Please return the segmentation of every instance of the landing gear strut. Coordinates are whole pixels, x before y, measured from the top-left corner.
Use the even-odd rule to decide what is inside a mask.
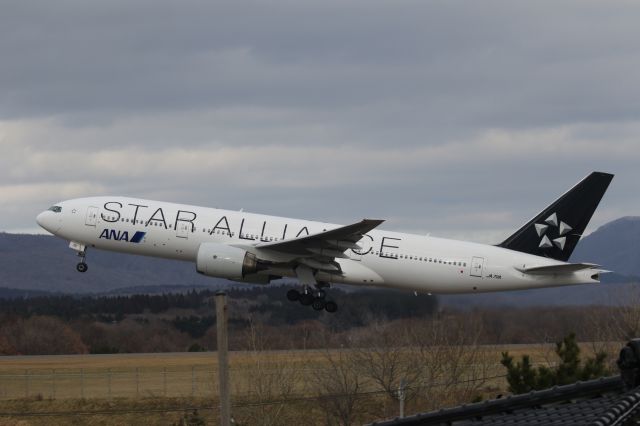
[[[85,273],[88,269],[88,266],[85,261],[86,255],[86,251],[82,251],[78,253],[79,258],[80,256],[80,261],[76,266],[76,270],[81,273]]]

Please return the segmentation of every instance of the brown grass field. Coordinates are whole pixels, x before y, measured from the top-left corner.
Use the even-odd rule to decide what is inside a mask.
[[[216,352],[178,353],[0,357],[0,425],[20,425],[81,424],[96,425],[127,424],[177,424],[184,413],[191,413],[190,407],[200,407],[199,414],[206,420],[206,424],[216,424],[218,389]],[[240,424],[325,424],[325,419],[309,399],[317,395],[311,384],[313,375],[323,370],[327,364],[327,354],[322,351],[272,351],[268,352],[231,352],[230,366],[233,412]],[[505,370],[499,363],[501,352],[507,350],[513,355],[530,354],[535,362],[544,362],[552,359],[553,345],[483,346],[490,365],[487,376],[502,376]],[[394,403],[384,400],[384,395],[370,393],[362,403],[364,412],[362,420],[372,421],[380,417],[374,406]],[[488,397],[506,391],[506,383],[503,377],[496,377],[483,383],[483,396]],[[377,390],[372,383],[365,384],[360,392],[366,393]],[[289,387],[284,401],[281,390],[287,383]],[[312,416],[301,423],[300,417]],[[368,418],[366,406],[372,407]]]

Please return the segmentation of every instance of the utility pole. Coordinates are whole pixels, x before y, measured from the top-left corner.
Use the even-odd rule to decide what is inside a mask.
[[[217,337],[218,368],[219,376],[220,423],[221,426],[230,426],[230,389],[229,376],[228,353],[228,343],[227,330],[228,310],[226,294],[221,291],[216,293],[215,299],[216,307]]]

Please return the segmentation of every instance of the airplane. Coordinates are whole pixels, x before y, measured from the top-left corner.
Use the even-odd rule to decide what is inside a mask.
[[[76,268],[81,273],[87,272],[86,252],[90,248],[194,262],[197,273],[243,283],[264,284],[285,277],[297,278],[302,290],[290,289],[286,297],[318,311],[337,312],[338,304],[327,296],[326,290],[334,283],[395,288],[434,294],[470,293],[525,289],[600,282],[600,273],[609,272],[592,263],[567,263],[613,177],[611,173],[593,172],[530,220],[500,244],[490,245],[381,230],[377,229],[383,220],[366,219],[347,225],[340,225],[118,196],[103,196],[68,200],[56,204],[37,216],[37,223],[47,231],[70,242],[69,247],[77,252],[81,259]]]

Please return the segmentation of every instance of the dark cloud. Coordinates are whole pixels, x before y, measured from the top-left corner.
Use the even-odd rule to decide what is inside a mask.
[[[639,88],[636,19],[640,6],[630,3],[615,7],[599,2],[537,2],[533,4],[506,2],[289,2],[245,2],[161,1],[88,3],[80,1],[44,2],[15,2],[2,8],[0,53],[4,59],[0,79],[0,88],[5,95],[0,102],[0,113],[6,118],[90,114],[117,119],[133,113],[241,106],[303,109],[334,121],[359,120],[362,124],[375,125],[382,116],[385,128],[399,122],[410,132],[471,127],[524,126],[598,120],[626,120],[637,117]]]
[[[546,1],[525,3],[508,1],[385,2],[205,1],[93,1],[56,1],[8,2],[0,14],[0,147],[0,196],[11,202],[3,213],[5,229],[30,228],[29,215],[58,198],[109,192],[154,197],[343,222],[361,216],[393,217],[397,226],[409,230],[433,230],[476,235],[480,226],[496,235],[518,225],[588,172],[597,169],[619,173],[610,196],[617,207],[604,210],[595,222],[638,211],[633,192],[640,175],[636,168],[640,150],[635,140],[640,126],[640,56],[638,50],[640,7],[636,2]],[[15,215],[24,205],[29,214]]]

